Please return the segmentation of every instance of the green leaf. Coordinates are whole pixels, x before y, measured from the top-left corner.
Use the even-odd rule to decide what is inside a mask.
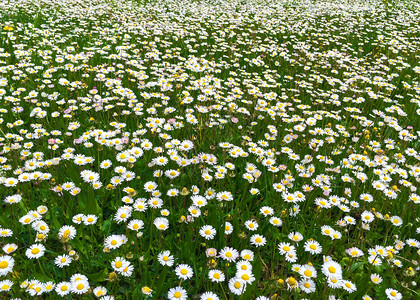
[[[109,219],[107,220],[105,220],[103,225],[102,228],[101,228],[104,233],[105,236],[108,236],[110,231],[111,225],[111,220]]]
[[[163,270],[160,275],[159,280],[156,286],[157,288],[156,292],[156,296],[159,296],[161,292],[162,288],[164,288],[164,282],[166,278],[166,275],[168,271],[168,267],[165,266]]]
[[[36,272],[33,272],[32,274],[34,277],[35,278],[38,280],[46,282],[47,281],[51,280],[51,278],[44,274]]]
[[[50,211],[50,217],[53,224],[56,228],[60,228],[61,226],[61,225],[58,220],[56,216],[56,208],[55,208]]]
[[[98,282],[105,281],[105,280],[108,276],[108,269],[106,268],[101,271],[96,273],[90,274],[86,274],[86,275],[90,280]]]
[[[368,262],[358,262],[356,263],[351,266],[351,272],[353,272],[361,266],[362,266]]]

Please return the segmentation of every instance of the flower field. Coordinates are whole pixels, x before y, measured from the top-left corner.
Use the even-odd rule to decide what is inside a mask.
[[[420,1],[406,1],[188,0],[137,1],[85,0],[4,0],[0,2],[0,299],[171,299],[223,300],[338,299],[419,299],[420,241]]]

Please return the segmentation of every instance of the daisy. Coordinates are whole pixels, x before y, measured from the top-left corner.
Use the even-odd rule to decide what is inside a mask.
[[[313,240],[309,240],[305,242],[304,247],[305,251],[309,252],[313,255],[314,254],[318,254],[322,253],[322,247],[317,241]]]
[[[254,253],[250,250],[245,249],[241,251],[240,255],[242,259],[247,261],[250,262],[248,261],[253,261],[254,259]]]
[[[111,235],[106,238],[104,242],[104,247],[105,247],[112,250],[112,249],[116,249],[120,247],[123,244],[124,240],[120,235]]]
[[[57,256],[54,262],[59,268],[63,268],[65,266],[69,266],[71,264],[72,260],[73,259],[69,256],[64,254],[65,255],[61,255]]]
[[[5,244],[2,248],[3,251],[7,254],[9,254],[15,252],[18,247],[16,244],[12,243],[8,244]]]
[[[194,205],[198,207],[202,207],[207,205],[207,203],[208,203],[206,198],[202,196],[198,195],[194,195],[191,197],[191,201],[192,199]]]
[[[170,188],[167,192],[167,196],[171,197],[175,197],[178,196],[179,192],[179,190],[175,188],[171,189]]]
[[[192,278],[194,273],[191,267],[186,264],[180,264],[175,268],[175,272],[178,277],[178,278],[183,279],[183,280]]]
[[[246,270],[240,270],[242,269],[238,270],[236,274],[236,278],[242,279],[246,284],[251,284],[255,281],[255,277],[254,276],[251,272],[252,271]]]
[[[56,293],[62,297],[63,297],[69,294],[70,293],[72,284],[69,282],[61,282],[56,285],[55,288]]]
[[[161,217],[159,217],[155,219],[153,223],[155,225],[158,230],[162,230],[163,231],[169,228],[169,222],[167,218]]]
[[[135,211],[144,212],[147,210],[148,206],[147,202],[146,204],[146,199],[140,198],[142,199],[137,199],[133,205]]]
[[[170,251],[164,251],[158,254],[158,259],[159,263],[163,266],[169,266],[171,267],[174,263],[174,258],[170,253]]]
[[[369,223],[373,222],[374,218],[374,216],[371,212],[365,211],[361,214],[361,218],[363,222]]]
[[[205,238],[207,240],[211,240],[215,237],[216,233],[216,229],[210,225],[204,225],[206,226],[202,226],[199,232],[201,236]]]
[[[225,235],[228,235],[232,233],[233,231],[233,227],[231,223],[229,222],[225,222]]]
[[[239,256],[239,254],[237,250],[233,248],[229,247],[224,247],[226,248],[221,249],[219,253],[219,257],[220,257],[223,259],[228,261],[229,262],[234,262]]]
[[[391,223],[395,226],[401,226],[403,223],[402,219],[398,216],[392,216],[390,219]]]
[[[246,282],[241,279],[235,277],[230,279],[228,285],[231,292],[236,295],[240,295],[244,293],[245,291],[246,286]]]
[[[219,300],[219,298],[215,293],[211,292],[207,292],[203,293],[200,297],[200,300]]]
[[[288,253],[289,252],[295,252],[295,247],[293,246],[289,243],[280,243],[278,246],[278,248],[280,252],[281,255],[284,255]]]
[[[259,189],[255,188],[252,188],[248,191],[252,194],[250,195],[256,195],[260,194],[260,193]]]
[[[280,218],[276,217],[271,217],[269,220],[270,224],[272,224],[274,226],[278,227],[282,226],[282,222]]]
[[[292,240],[292,241],[299,242],[303,239],[303,235],[301,233],[297,232],[291,232],[288,236],[288,238]]]
[[[343,280],[342,284],[342,288],[347,291],[347,292],[352,293],[357,290],[357,289],[354,283],[351,282],[347,280]]]
[[[304,277],[307,278],[316,278],[317,276],[317,272],[313,266],[309,265],[302,265],[299,270],[299,274]]]
[[[341,266],[337,262],[331,260],[324,262],[324,263],[322,267],[322,273],[327,277],[334,277],[338,279],[341,279],[342,275],[342,270]]]
[[[84,217],[83,219],[84,225],[92,225],[96,224],[98,217],[94,215],[90,214],[85,216]]]
[[[71,287],[71,291],[76,294],[82,294],[86,293],[89,289],[89,285],[88,281],[84,280],[79,280],[75,282],[73,282]]]
[[[293,290],[298,288],[298,283],[294,277],[288,277],[286,280],[287,285],[287,289],[289,290]]]
[[[208,274],[209,279],[213,282],[223,282],[225,280],[225,276],[223,272],[222,271],[217,269],[212,269],[214,270],[210,270]]]
[[[297,255],[296,251],[290,251],[285,254],[285,260],[288,262],[292,263],[296,262],[298,258],[297,259]]]
[[[387,288],[385,291],[386,294],[389,300],[401,300],[402,298],[402,294],[396,290],[391,288]]]
[[[165,171],[165,176],[166,176],[171,179],[173,179],[179,176],[180,174],[180,172],[176,170],[172,170],[174,169]]]
[[[0,256],[0,276],[4,276],[13,271],[13,268],[15,260],[11,256],[7,255],[3,256]]]
[[[371,274],[370,279],[371,277],[371,281],[375,284],[379,284],[383,281],[382,277],[378,274],[374,273],[375,274]]]
[[[131,276],[134,270],[134,266],[133,266],[128,262],[122,269],[118,271],[122,276],[129,277]]]
[[[220,201],[231,201],[233,200],[233,196],[231,192],[227,191],[222,191],[224,192],[220,192],[216,194],[216,199],[218,199]]]
[[[299,286],[302,290],[303,291],[307,293],[311,293],[315,292],[316,288],[316,285],[314,281],[310,279],[305,278],[300,281],[299,282]]]
[[[147,203],[152,208],[161,208],[163,204],[163,200],[157,197],[153,197],[152,199],[151,197]]]
[[[188,209],[188,210],[190,213],[192,217],[197,218],[201,215],[201,210],[199,208],[194,206],[190,206]]]
[[[349,255],[354,258],[360,257],[364,255],[363,251],[355,247],[351,247],[353,248],[346,249],[346,253]]]
[[[327,277],[327,283],[330,288],[337,289],[342,287],[343,280],[335,277]]]
[[[130,206],[123,206],[119,208],[118,209],[114,216],[114,220],[118,223],[125,222],[131,217],[132,209]]]
[[[174,287],[176,288],[171,288],[168,292],[167,296],[169,300],[186,300],[188,296],[187,291],[181,287]]]
[[[255,234],[251,236],[250,239],[251,244],[252,244],[257,247],[264,246],[266,243],[266,238],[264,236],[257,234]]]
[[[153,290],[148,287],[149,286],[145,286],[143,287],[142,288],[142,293],[148,296],[151,296],[153,291]]]
[[[13,282],[9,280],[3,280],[1,281],[0,282],[0,292],[6,292],[10,291],[11,287],[13,286]]]
[[[68,238],[68,240],[71,240],[76,236],[77,232],[74,226],[70,226],[66,225],[60,228],[58,235],[61,240],[64,237]]]
[[[138,231],[144,228],[144,222],[142,220],[134,219],[128,223],[127,228],[134,231]]]
[[[128,261],[121,257],[116,257],[111,263],[112,268],[116,271],[118,272],[122,271],[125,267],[129,265],[129,263]]]
[[[369,263],[370,263],[375,266],[380,266],[382,263],[382,261],[380,257],[378,256],[380,255],[372,255],[368,257],[368,259]]]
[[[238,262],[237,261],[236,267],[238,271],[245,271],[250,273],[251,271],[252,273],[252,265],[250,264],[248,260],[242,260]]]
[[[25,253],[28,258],[33,259],[37,259],[43,256],[45,252],[46,249],[45,248],[42,244],[34,244],[28,248]]]
[[[98,296],[98,298],[106,295],[107,293],[107,289],[105,287],[99,286],[101,287],[95,287],[97,288],[93,289],[93,293],[97,298]]]
[[[82,223],[85,216],[86,215],[81,214],[77,214],[73,216],[72,219],[73,223],[77,224],[81,224]]]
[[[150,181],[149,181],[144,184],[144,189],[146,192],[150,192],[154,191],[157,187],[158,186],[156,182]]]
[[[246,226],[248,230],[253,231],[257,230],[259,225],[258,224],[256,221],[251,220],[247,220],[245,223],[245,227]]]

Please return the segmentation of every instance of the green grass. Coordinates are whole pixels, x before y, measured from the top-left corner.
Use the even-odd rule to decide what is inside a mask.
[[[420,109],[418,20],[420,8],[417,1],[315,1],[104,1],[13,1],[0,3],[0,201],[0,247],[0,297],[51,299],[92,299],[100,286],[116,299],[147,299],[144,287],[152,289],[151,299],[177,299],[167,294],[180,285],[191,299],[198,299],[206,292],[212,291],[221,299],[255,299],[261,295],[271,299],[328,299],[329,295],[342,299],[360,299],[367,295],[375,299],[417,299],[419,251],[419,120]],[[228,281],[238,275],[236,263],[245,258],[243,250],[250,250],[253,280],[238,296],[233,293]],[[324,267],[329,259],[340,264],[343,278],[356,286],[354,290],[329,287]],[[296,267],[314,266],[313,293],[307,291]],[[207,204],[200,208],[202,214],[194,218],[193,194],[207,196]],[[296,262],[289,262],[278,246],[283,242],[295,247]],[[219,254],[226,246],[237,250],[242,256],[230,263]],[[191,279],[181,279],[174,268],[185,263],[194,271]],[[120,256],[134,268],[127,277],[114,265]],[[174,258],[174,266],[162,266],[157,256],[167,249]],[[115,249],[107,249],[106,238],[121,235],[127,240]],[[221,270],[226,278],[222,283],[212,282],[207,275],[213,269]],[[305,242],[315,240],[323,249],[317,255],[305,250]],[[199,232],[207,224],[217,230],[213,239],[206,240]],[[62,254],[73,257],[69,266],[61,267],[53,261]],[[92,225],[74,219],[79,214],[96,216],[97,222]],[[170,227],[161,231],[153,223],[159,217],[167,217]],[[26,249],[42,244],[46,250],[36,259]],[[65,226],[73,226],[77,233],[72,237],[58,233]],[[256,233],[267,242],[259,248],[250,241]],[[233,201],[219,200],[213,195],[230,191]],[[145,226],[137,230],[129,229],[131,220],[141,220]],[[145,211],[136,210],[139,198],[151,203]],[[84,276],[82,293],[77,295],[77,274]],[[286,198],[292,193],[305,195],[303,202]],[[330,226],[338,236],[323,234],[322,226]],[[356,247],[364,254],[354,258],[347,250]],[[370,275],[379,274],[384,281],[375,285]],[[255,232],[244,224],[252,220],[259,225]],[[269,222],[271,217],[280,218],[282,225],[278,227]],[[115,214],[128,206],[123,222]],[[67,282],[70,294],[54,286]],[[69,183],[80,189],[74,195],[65,185]],[[205,254],[213,247],[219,253],[215,258]],[[161,207],[153,208],[154,197],[163,202]],[[182,149],[179,144],[190,141],[193,146]],[[109,169],[100,165],[106,160],[113,162]],[[234,230],[225,235],[226,221]],[[171,179],[169,170],[177,170],[179,175]],[[179,194],[173,197],[166,193],[173,188]],[[303,235],[297,243],[289,235]],[[363,201],[364,194],[372,195],[372,201]],[[119,161],[122,153],[132,161]],[[146,189],[150,182],[157,184],[153,190]],[[166,157],[167,163],[159,165],[159,158]],[[259,210],[263,207],[269,211],[267,217]],[[362,218],[372,212],[373,221]],[[94,172],[83,178],[81,171]],[[380,257],[380,266],[371,262]],[[388,296],[395,289],[396,296]]]

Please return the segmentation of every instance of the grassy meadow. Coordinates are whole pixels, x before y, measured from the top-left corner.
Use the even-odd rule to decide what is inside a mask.
[[[195,299],[199,300],[364,299],[420,299],[420,208],[420,1],[406,1],[172,0],[152,1],[70,0],[4,0],[0,2],[0,299]]]

